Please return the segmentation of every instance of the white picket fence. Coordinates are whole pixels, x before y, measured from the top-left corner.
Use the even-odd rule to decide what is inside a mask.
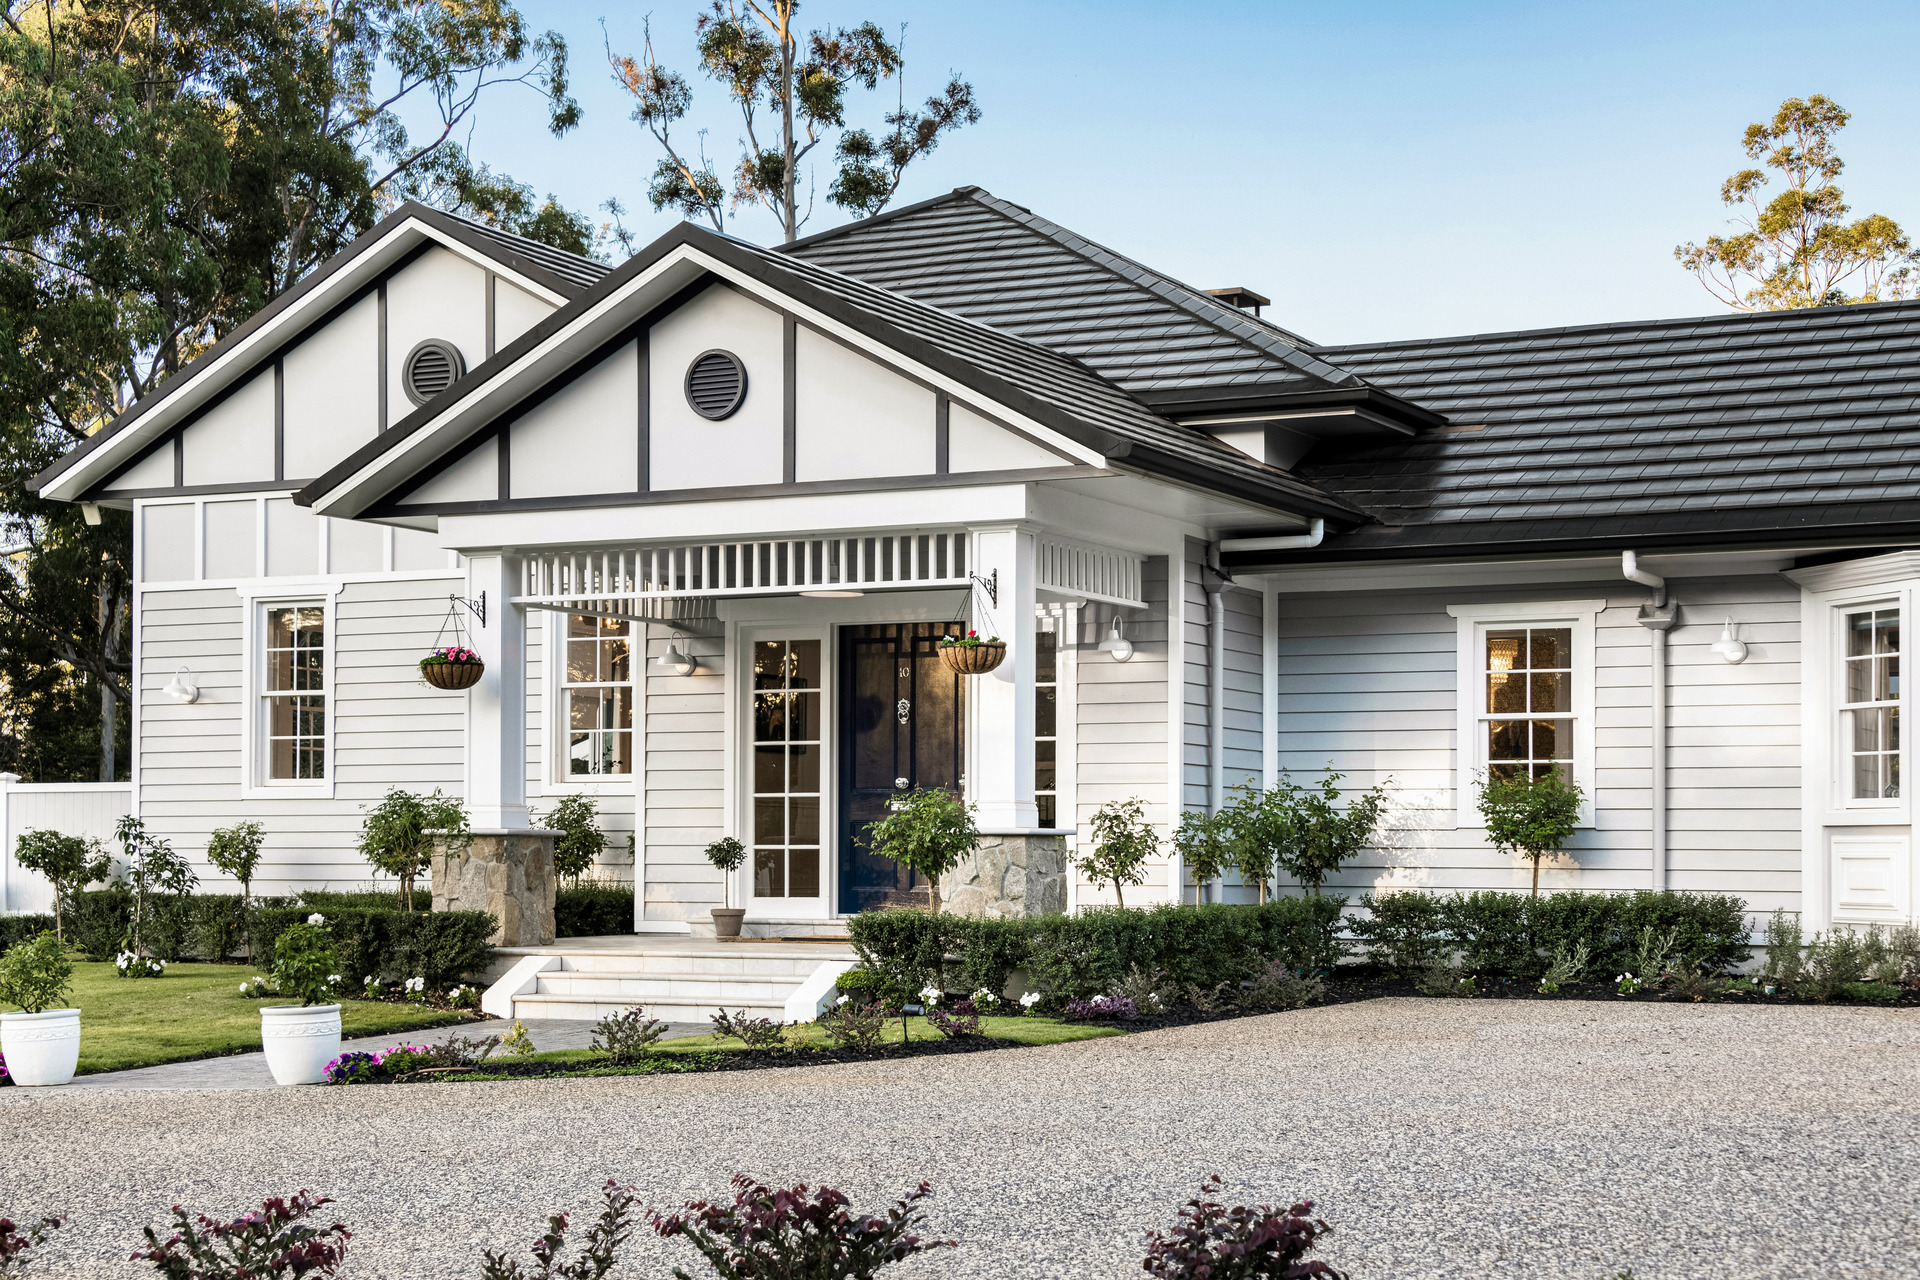
[[[5,837],[0,854],[0,914],[52,913],[54,895],[51,884],[38,874],[20,867],[13,858],[20,833],[47,828],[67,834],[97,839],[110,848],[116,822],[131,811],[132,795],[131,783],[22,783],[15,774],[0,773],[0,835]]]

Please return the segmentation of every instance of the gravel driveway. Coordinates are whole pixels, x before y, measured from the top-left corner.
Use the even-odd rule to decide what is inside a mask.
[[[1360,1277],[1609,1277],[1629,1266],[1641,1280],[1845,1275],[1860,1279],[1920,1275],[1920,1014],[1904,1011],[1472,1001],[1384,1000],[1078,1044],[913,1062],[684,1077],[276,1091],[0,1090],[0,1214],[73,1213],[37,1275],[142,1275],[121,1260],[170,1202],[222,1213],[305,1185],[331,1194],[356,1234],[349,1275],[472,1277],[481,1245],[530,1241],[552,1207],[588,1208],[605,1177],[638,1183],[658,1205],[722,1190],[733,1171],[838,1184],[865,1208],[929,1177],[935,1227],[963,1248],[896,1268],[895,1276],[1119,1277],[1139,1274],[1140,1238],[1215,1170],[1243,1200],[1313,1196],[1335,1228],[1326,1257]],[[685,1255],[645,1236],[620,1275],[663,1278]]]

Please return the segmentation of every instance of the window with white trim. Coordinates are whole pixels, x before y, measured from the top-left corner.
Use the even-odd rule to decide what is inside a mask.
[[[573,613],[566,618],[558,697],[566,727],[560,780],[579,782],[633,774],[634,653],[631,621]]]
[[[1479,718],[1482,726],[1483,759],[1491,776],[1540,778],[1558,769],[1571,776],[1574,766],[1572,629],[1568,627],[1488,627],[1481,632],[1480,658],[1484,689]]]
[[[1046,618],[1036,630],[1035,724],[1035,796],[1039,827],[1049,828],[1056,827],[1058,816],[1058,634],[1054,628],[1059,625],[1056,619]]]
[[[1890,604],[1845,612],[1840,748],[1845,753],[1844,792],[1853,802],[1895,800],[1900,797],[1900,609]]]
[[[258,689],[262,780],[268,783],[323,781],[327,776],[326,609],[317,602],[309,604],[274,604],[263,607],[261,681]]]

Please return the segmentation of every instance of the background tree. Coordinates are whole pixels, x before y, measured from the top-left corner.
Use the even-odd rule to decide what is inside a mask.
[[[1486,825],[1488,839],[1504,854],[1526,858],[1532,865],[1532,896],[1537,898],[1539,866],[1543,858],[1557,854],[1574,834],[1584,796],[1582,788],[1557,767],[1537,779],[1522,773],[1507,775],[1490,772],[1481,781],[1477,807]]]
[[[554,861],[555,871],[575,884],[595,863],[607,840],[597,822],[597,801],[592,797],[577,793],[563,797],[541,820],[545,826],[563,833],[555,840]]]
[[[1288,841],[1278,850],[1278,864],[1317,897],[1325,880],[1372,842],[1387,800],[1386,782],[1348,798],[1344,809],[1339,806],[1344,794],[1339,785],[1346,776],[1328,768],[1317,788],[1290,786],[1285,803],[1290,811],[1283,822]]]
[[[55,889],[56,937],[64,941],[63,922],[64,907],[68,899],[107,877],[110,859],[96,841],[42,829],[23,832],[16,843],[14,859],[19,866],[45,876]]]
[[[450,846],[463,847],[470,839],[469,819],[460,802],[437,789],[425,797],[394,787],[366,813],[358,849],[376,871],[396,877],[404,911],[413,911],[413,881],[429,869],[436,835],[447,837]]]
[[[1194,810],[1182,811],[1172,841],[1195,885],[1197,906],[1201,904],[1205,885],[1218,878],[1232,865],[1232,851],[1234,814],[1224,808],[1219,814],[1208,814]]]
[[[868,827],[864,842],[871,852],[892,859],[923,877],[928,883],[930,911],[939,913],[939,879],[957,866],[961,858],[978,844],[980,836],[974,822],[974,807],[947,790],[935,788],[916,789],[890,807],[889,815]]]
[[[1137,797],[1124,801],[1111,801],[1097,810],[1090,825],[1092,840],[1090,852],[1076,866],[1095,882],[1111,883],[1115,890],[1117,904],[1124,907],[1123,886],[1144,884],[1144,865],[1159,850],[1160,840],[1144,817],[1144,803]]]
[[[126,881],[133,894],[132,914],[124,948],[143,956],[143,931],[151,899],[162,892],[182,899],[198,884],[197,878],[184,857],[175,851],[165,839],[147,834],[143,820],[129,815],[121,818],[116,825],[115,836],[121,842]]]
[[[902,48],[871,20],[850,28],[818,29],[802,35],[793,24],[799,0],[714,0],[695,20],[696,47],[703,72],[725,90],[742,114],[741,154],[732,175],[729,209],[758,204],[776,217],[785,243],[794,242],[812,210],[811,193],[802,211],[798,184],[803,161],[837,130],[837,172],[827,198],[861,216],[877,213],[893,198],[908,164],[933,150],[942,134],[981,118],[970,84],[956,76],[918,112],[908,112],[901,97],[878,139],[864,130],[846,130],[846,92],[856,85],[870,91],[903,71]],[[670,208],[724,230],[723,192],[728,188],[700,147],[692,152],[671,142],[670,129],[690,111],[694,94],[684,77],[658,64],[648,26],[641,60],[606,51],[617,82],[635,98],[633,118],[647,128],[663,151],[648,190],[655,210]]]
[[[1728,178],[1721,188],[1722,203],[1741,212],[1731,220],[1741,231],[1677,247],[1674,255],[1721,302],[1739,311],[1761,311],[1904,299],[1913,295],[1915,254],[1906,234],[1895,221],[1877,213],[1848,223],[1849,207],[1835,182],[1845,166],[1834,148],[1833,137],[1849,122],[1850,114],[1823,95],[1785,101],[1770,122],[1748,125],[1742,144],[1746,154],[1779,174],[1786,185],[1768,198],[1769,176],[1760,168],[1745,169]]]
[[[264,831],[258,822],[244,822],[212,831],[207,848],[208,861],[215,868],[239,882],[243,890],[243,907],[250,908],[250,883],[261,859]]]
[[[591,226],[469,157],[455,137],[499,86],[528,86],[542,94],[553,130],[571,129],[579,113],[566,91],[564,42],[555,34],[533,35],[512,5],[483,0],[101,0],[87,4],[8,3],[0,17],[0,547],[12,552],[0,577],[0,677],[5,679],[11,759],[35,777],[119,776],[113,741],[124,733],[129,656],[129,518],[107,510],[93,527],[74,504],[40,502],[27,488],[31,476],[175,373],[405,198],[421,198],[569,248],[582,248]],[[20,743],[21,734],[52,740],[85,736],[96,745],[86,773],[77,772],[73,752]],[[97,719],[83,731],[72,722],[84,704]],[[430,122],[412,133],[402,119]]]

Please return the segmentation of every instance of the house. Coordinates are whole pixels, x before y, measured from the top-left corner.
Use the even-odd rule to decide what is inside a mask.
[[[191,852],[218,826],[249,817],[268,829],[263,889],[366,881],[354,844],[361,809],[393,785],[460,792],[480,832],[527,832],[560,795],[592,794],[615,838],[602,873],[634,879],[638,931],[696,932],[727,890],[700,851],[724,833],[752,848],[730,892],[757,933],[820,933],[853,911],[925,892],[855,838],[904,789],[963,787],[988,841],[948,892],[968,910],[1037,912],[1110,900],[1065,863],[1099,805],[1138,795],[1157,824],[1287,772],[1393,786],[1389,829],[1331,888],[1523,888],[1528,870],[1490,849],[1474,813],[1474,779],[1488,769],[1570,769],[1590,798],[1571,851],[1542,870],[1545,888],[1723,890],[1827,924],[1914,919],[1911,801],[1901,788],[1901,620],[1920,584],[1920,305],[1894,304],[1328,347],[1278,326],[1249,288],[1197,291],[977,188],[965,188],[772,251],[683,224],[614,269],[408,204],[38,478],[47,497],[133,509],[137,536],[134,802],[151,828]],[[465,694],[428,687],[416,660],[456,638],[482,652],[486,676]],[[971,628],[1008,642],[1000,668],[963,678],[941,664],[938,638]],[[1128,902],[1248,896],[1235,882],[1195,888],[1170,852]]]

